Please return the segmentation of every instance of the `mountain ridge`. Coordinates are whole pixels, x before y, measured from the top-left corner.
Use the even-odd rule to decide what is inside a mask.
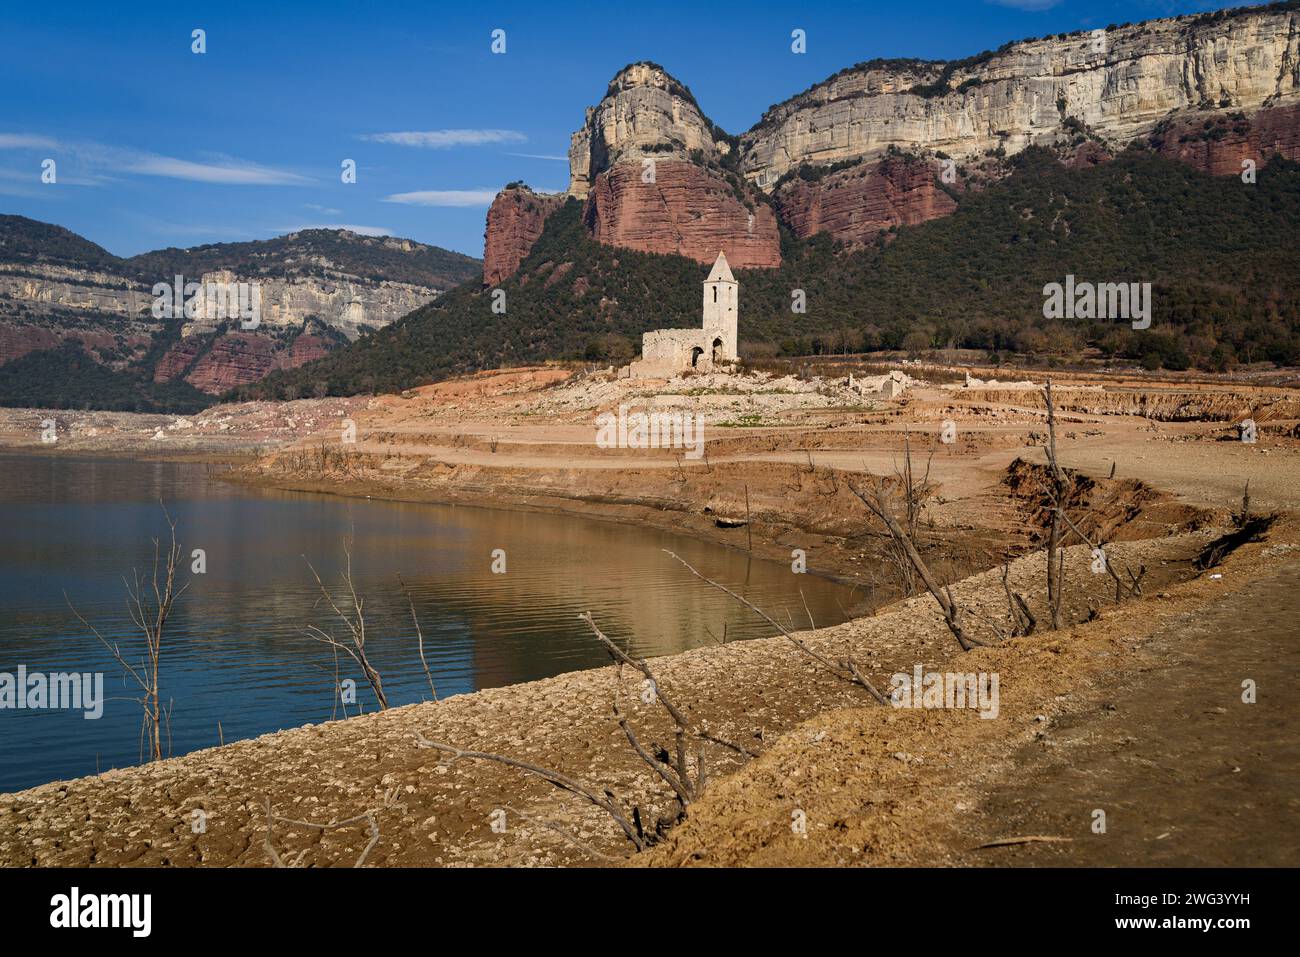
[[[0,372],[8,369],[0,402],[26,401],[53,406],[96,401],[86,383],[97,382],[114,408],[192,408],[237,385],[255,380],[273,369],[299,365],[394,320],[479,272],[480,260],[407,239],[363,236],[348,230],[309,229],[269,239],[157,250],[121,258],[70,230],[20,216],[0,215]],[[152,315],[156,283],[174,284],[178,275],[188,282],[255,282],[260,286],[262,311],[259,326],[251,332],[231,322],[203,317],[160,319]],[[63,347],[71,344],[104,369],[91,376]],[[45,349],[58,354],[7,367]],[[173,382],[193,390],[167,388]]]
[[[1122,364],[1224,370],[1242,361],[1300,362],[1300,254],[1291,238],[1300,215],[1300,163],[1275,157],[1248,190],[1235,178],[1211,176],[1148,149],[1132,147],[1105,164],[1069,168],[1046,148],[1034,147],[1008,160],[1009,173],[984,189],[964,194],[952,215],[894,229],[871,244],[849,250],[822,232],[805,239],[783,232],[780,268],[739,270],[741,357],[964,347],[999,355],[1018,351],[1042,360],[1069,356],[1087,347]],[[624,363],[651,328],[698,325],[700,285],[708,268],[686,257],[629,250],[596,241],[585,229],[582,202],[571,196],[547,218],[536,242],[515,273],[490,289],[469,283],[343,351],[228,394],[232,400],[400,390],[454,374],[556,357]],[[1152,328],[1134,332],[1127,322],[1047,320],[1043,314],[1043,287],[1070,274],[1089,281],[1154,283]],[[805,292],[807,313],[791,310],[791,291]],[[492,312],[493,292],[505,291],[506,314]]]
[[[855,64],[766,109],[749,131],[729,135],[710,119],[685,83],[651,60],[637,61],[618,70],[571,140],[569,196],[586,202],[588,229],[600,241],[641,251],[682,253],[704,263],[726,239],[740,267],[778,267],[781,246],[764,207],[803,238],[823,230],[847,245],[869,244],[880,231],[952,212],[942,193],[982,187],[1002,172],[995,161],[1033,146],[1046,146],[1093,165],[1164,129],[1231,117],[1265,130],[1265,135],[1239,134],[1207,150],[1170,151],[1183,161],[1220,174],[1248,159],[1261,166],[1271,154],[1300,159],[1300,0],[1165,18],[1019,40],[960,59],[880,58]],[[502,264],[522,261],[539,225],[511,236],[495,233],[491,211],[485,245],[497,265],[484,273],[486,282],[500,281]],[[934,176],[918,176],[887,161],[902,154],[928,161]],[[515,203],[508,188],[497,197],[500,204]]]

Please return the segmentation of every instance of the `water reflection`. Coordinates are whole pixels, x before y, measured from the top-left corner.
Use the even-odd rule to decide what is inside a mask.
[[[203,465],[0,455],[0,671],[103,671],[110,700],[98,722],[60,711],[0,711],[0,791],[129,764],[138,760],[139,709],[104,647],[76,621],[63,596],[122,649],[141,647],[125,609],[122,576],[151,567],[153,538],[166,532],[158,502],[162,498],[176,521],[188,568],[193,548],[205,551],[206,574],[194,575],[174,614],[161,661],[163,697],[172,704],[172,751],[178,753],[288,727],[329,719],[335,709],[333,653],[304,634],[307,624],[332,625],[306,564],[310,560],[327,584],[336,583],[343,564],[342,540],[350,535],[354,580],[366,603],[371,656],[393,706],[423,700],[429,695],[399,574],[411,590],[424,632],[426,657],[441,696],[511,684],[607,663],[607,657],[576,616],[590,610],[604,631],[644,656],[674,653],[718,639],[756,637],[772,630],[742,606],[700,582],[662,552],[666,547],[785,621],[805,625],[804,600],[819,625],[843,621],[861,596],[848,588],[731,550],[660,532],[572,518],[463,507],[372,501],[244,488],[210,480]],[[375,705],[355,665],[341,673],[357,681],[366,710]],[[506,574],[492,573],[493,550],[505,550]]]

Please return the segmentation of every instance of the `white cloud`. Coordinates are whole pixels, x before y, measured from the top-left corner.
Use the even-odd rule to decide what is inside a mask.
[[[23,171],[4,168],[0,168],[0,180],[5,180],[20,184],[34,184],[40,186],[99,186],[112,181],[109,177],[91,175],[83,176],[67,175],[62,168],[56,168],[56,181],[52,184],[46,184],[41,180],[43,169],[34,165],[30,169]],[[23,192],[9,192],[13,195],[36,195]]]
[[[567,163],[570,159],[566,156],[542,154],[537,154],[508,152],[506,155],[523,158],[552,161],[563,162]]]
[[[0,149],[48,150],[58,154],[70,155],[84,174],[80,180],[65,178],[61,169],[58,182],[81,185],[98,185],[108,178],[94,171],[102,170],[217,184],[242,185],[303,185],[312,181],[298,174],[226,156],[215,156],[203,163],[90,141],[62,141],[38,134],[26,133],[0,134]]]
[[[199,163],[165,156],[141,154],[134,158],[125,159],[121,169],[127,172],[206,183],[234,185],[303,185],[311,181],[297,174],[247,162]]]
[[[439,207],[473,207],[490,205],[498,191],[494,189],[480,189],[476,190],[428,190],[393,194],[385,197],[384,202],[397,203],[407,205]]]
[[[441,149],[463,146],[477,146],[494,144],[526,142],[527,137],[519,131],[495,129],[442,129],[444,130],[391,132],[361,135],[360,139],[367,141],[413,147]]]
[[[1043,11],[1058,5],[1062,0],[985,0],[998,5],[1033,12]]]
[[[303,207],[328,216],[339,215],[343,211],[336,208],[322,206],[318,204],[308,203]]]
[[[0,149],[47,149],[52,150],[60,148],[58,142],[51,138],[35,134],[17,133],[0,133]]]

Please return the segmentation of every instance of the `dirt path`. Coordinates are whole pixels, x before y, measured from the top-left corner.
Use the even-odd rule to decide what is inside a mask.
[[[982,826],[971,830],[972,847],[1009,834],[1072,834],[1076,840],[1063,844],[1036,844],[983,851],[981,863],[1004,865],[1139,866],[1297,866],[1300,862],[1300,798],[1296,791],[1300,749],[1300,566],[1293,565],[1220,599],[1158,632],[1145,649],[1152,666],[1118,689],[1102,707],[1054,724],[1044,740],[1022,748],[1015,760],[1015,776],[998,784],[978,811]],[[1108,814],[1105,835],[1081,826],[1098,807]],[[1257,704],[1242,703],[1242,680],[1256,681]]]
[[[1294,523],[1276,526],[1271,543],[1244,546],[1217,571],[1155,589],[1143,600],[1102,606],[1100,620],[1015,640],[1002,648],[926,657],[927,670],[997,673],[1002,686],[998,718],[985,721],[970,709],[857,708],[820,714],[779,738],[759,757],[713,788],[665,843],[636,861],[651,866],[992,866],[1022,864],[1294,864],[1300,857],[1300,816],[1296,812],[1295,615],[1300,552]],[[1262,692],[1257,705],[1242,704],[1240,681],[1253,676]],[[982,849],[988,842],[1029,836],[1053,838],[1052,842]],[[1107,833],[1092,834],[1093,810],[1107,810]]]

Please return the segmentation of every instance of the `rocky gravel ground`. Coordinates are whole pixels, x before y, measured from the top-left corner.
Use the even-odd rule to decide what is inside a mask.
[[[494,752],[554,768],[639,806],[648,825],[674,812],[667,786],[630,749],[612,714],[614,696],[647,747],[672,741],[662,710],[643,701],[641,678],[609,667],[286,731],[153,764],[0,796],[0,863],[8,865],[270,865],[274,857],[308,866],[354,865],[372,836],[365,818],[335,829],[310,827],[371,813],[380,836],[365,861],[374,865],[536,865],[605,863],[628,856],[631,848],[602,810],[517,769],[472,759],[455,760],[418,745],[421,737],[469,750]],[[766,753],[803,722],[848,709],[892,717],[860,689],[830,674],[783,637],[706,647],[651,662],[657,680],[701,728],[754,754]],[[890,674],[940,666],[961,654],[928,596],[906,601],[879,615],[800,635],[816,652],[835,660],[850,654],[878,687],[888,688]],[[1209,529],[1173,538],[1116,545],[1113,561],[1148,564],[1151,600],[1191,574],[1187,561],[1214,533]],[[916,767],[936,769],[934,729],[903,724],[896,734],[883,734],[854,758],[888,776]],[[956,585],[975,629],[991,639],[992,629],[976,622],[1004,619],[1007,605],[999,572],[988,572]],[[1075,547],[1068,563],[1072,620],[1086,618],[1088,604],[1106,605],[1109,579],[1091,573],[1088,551]],[[705,744],[705,763],[720,792],[727,793],[727,776],[749,762],[734,749]],[[1011,587],[1036,596],[1042,559],[1031,556],[1011,565]],[[1019,722],[974,720],[1010,749],[1024,739]],[[1029,644],[1006,651],[986,649],[962,657],[963,667],[990,666],[1002,655],[1027,656]],[[1034,646],[1061,646],[1067,635],[1033,638]],[[683,570],[683,587],[709,587]],[[195,834],[196,811],[202,812],[203,831]],[[1041,708],[1033,692],[1022,703]],[[923,764],[906,756],[928,754]]]

